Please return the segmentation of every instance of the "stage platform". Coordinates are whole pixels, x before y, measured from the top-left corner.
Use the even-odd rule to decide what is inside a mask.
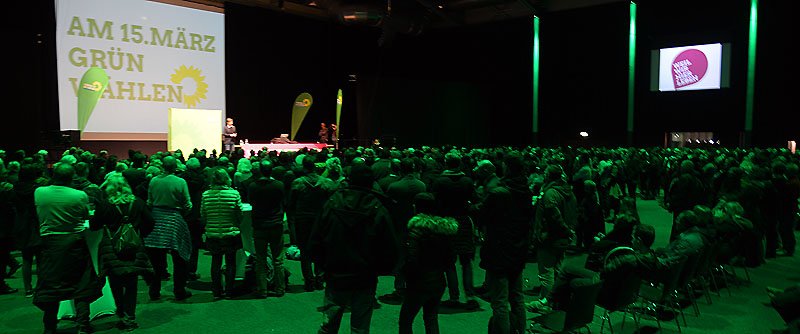
[[[317,143],[303,143],[291,144],[253,143],[248,144],[236,145],[241,148],[242,148],[246,157],[250,157],[250,151],[258,152],[265,148],[269,151],[276,151],[280,152],[287,151],[296,151],[305,148],[319,150],[323,148],[330,147],[330,145]]]

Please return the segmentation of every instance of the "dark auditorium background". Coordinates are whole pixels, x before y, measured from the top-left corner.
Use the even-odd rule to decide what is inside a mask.
[[[541,13],[540,134],[532,135],[532,21],[530,17],[502,19],[482,23],[428,28],[418,33],[401,33],[387,39],[378,28],[367,25],[348,25],[332,20],[325,21],[232,2],[225,2],[227,115],[235,119],[241,138],[260,143],[289,131],[291,102],[300,91],[309,91],[316,101],[298,136],[300,141],[313,141],[320,122],[335,121],[335,91],[340,88],[344,91],[342,138],[344,145],[365,144],[375,138],[397,146],[450,144],[469,146],[514,145],[572,145],[588,143],[578,141],[578,131],[589,131],[591,145],[626,146],[628,22],[629,2],[613,1],[605,4]],[[726,146],[740,145],[744,123],[749,10],[750,0],[638,1],[635,95],[635,129],[632,143],[636,146],[663,146],[665,131],[713,131]],[[0,146],[8,149],[50,147],[64,140],[59,130],[56,80],[54,2],[49,0],[14,1],[4,5],[5,58],[8,81],[4,102],[5,128],[0,134]],[[799,140],[797,97],[798,57],[792,51],[797,40],[796,1],[759,1],[757,57],[752,145],[766,147],[784,147],[787,140]],[[664,47],[720,42],[732,44],[730,89],[666,93],[650,92],[650,50]]]

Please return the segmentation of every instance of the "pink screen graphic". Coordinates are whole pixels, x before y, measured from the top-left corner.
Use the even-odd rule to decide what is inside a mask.
[[[708,60],[706,56],[702,51],[695,49],[689,49],[682,52],[676,56],[672,63],[673,81],[675,89],[689,86],[698,82],[704,77],[708,68]]]

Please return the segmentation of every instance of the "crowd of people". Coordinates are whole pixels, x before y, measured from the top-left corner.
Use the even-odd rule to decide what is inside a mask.
[[[525,333],[528,313],[566,308],[572,279],[600,280],[626,273],[653,279],[709,245],[717,246],[716,261],[754,268],[777,256],[794,256],[800,185],[799,156],[781,149],[599,148],[469,148],[455,147],[385,148],[377,146],[337,149],[251,152],[248,159],[242,150],[225,151],[159,152],[148,156],[132,149],[125,158],[73,148],[59,154],[0,151],[0,273],[23,269],[23,293],[44,311],[44,333],[55,333],[59,300],[74,300],[79,332],[91,332],[88,305],[99,297],[106,276],[113,292],[120,329],[136,330],[137,282],[146,280],[151,301],[161,299],[161,281],[172,278],[174,299],[182,301],[192,297],[186,282],[198,279],[197,264],[202,248],[211,254],[212,295],[219,300],[247,292],[259,298],[280,298],[287,292],[286,245],[283,234],[288,230],[290,245],[297,245],[305,291],[324,290],[323,320],[318,333],[337,333],[345,310],[349,308],[352,333],[368,333],[380,275],[394,277],[394,291],[376,300],[402,303],[398,323],[400,333],[411,333],[411,324],[421,310],[426,333],[438,333],[439,306],[476,309],[480,297],[492,304],[488,333]],[[638,217],[636,198],[659,200],[674,216],[669,246],[653,250],[654,228]],[[235,285],[236,254],[243,246],[241,228],[245,204],[251,208],[254,280],[251,287]],[[536,262],[541,286],[537,300],[525,304],[522,271],[528,262]],[[777,310],[791,309],[797,303],[797,287],[769,290]],[[83,231],[104,231],[98,252],[98,271],[94,270]],[[563,261],[569,250],[588,253],[586,265],[574,268]],[[627,246],[634,252],[604,262],[609,250]],[[483,282],[473,282],[474,262],[487,273]],[[798,324],[796,312],[779,311],[787,323]],[[0,294],[19,293],[1,279]],[[21,264],[9,256],[12,250],[22,251]],[[36,287],[32,286],[34,262],[37,270]],[[171,260],[172,273],[167,270],[167,254]]]

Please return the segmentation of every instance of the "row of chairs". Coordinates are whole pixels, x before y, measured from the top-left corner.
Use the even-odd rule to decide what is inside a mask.
[[[682,331],[678,315],[683,321],[684,326],[687,325],[682,302],[688,302],[692,306],[695,316],[700,316],[700,310],[697,302],[699,293],[703,296],[708,304],[713,304],[711,293],[712,289],[721,298],[721,288],[726,289],[730,297],[732,294],[730,289],[732,285],[738,286],[740,281],[733,266],[717,261],[720,249],[721,243],[716,242],[703,247],[700,251],[685,258],[671,267],[660,279],[653,282],[645,282],[639,294],[639,301],[641,305],[646,305],[644,314],[652,315],[661,330],[661,322],[658,316],[659,312],[670,312],[674,317],[678,331]],[[748,282],[750,279],[748,269],[743,266]],[[722,278],[722,282],[718,282],[718,278]]]
[[[706,245],[700,252],[685,258],[671,266],[668,272],[662,273],[661,277],[654,281],[647,281],[637,275],[627,272],[622,273],[617,277],[605,276],[602,281],[589,284],[578,282],[571,286],[573,294],[565,310],[558,310],[533,318],[531,324],[532,328],[542,327],[558,333],[568,333],[583,328],[589,329],[595,318],[595,306],[602,308],[600,333],[604,331],[606,323],[613,334],[611,315],[618,312],[623,312],[621,327],[622,330],[630,313],[638,330],[639,320],[644,316],[649,316],[654,319],[661,331],[661,321],[659,314],[667,311],[674,316],[678,331],[682,332],[679,316],[687,326],[682,301],[690,302],[696,316],[700,316],[700,310],[697,304],[697,292],[700,291],[708,304],[712,304],[711,292],[712,288],[721,298],[720,285],[716,278],[722,278],[722,285],[731,296],[730,285],[738,285],[739,279],[733,266],[717,262],[717,256],[720,249],[720,243]],[[635,251],[628,247],[617,247],[606,256],[606,262],[612,257]],[[748,282],[750,278],[745,265],[744,269]],[[686,299],[682,300],[682,294]]]

